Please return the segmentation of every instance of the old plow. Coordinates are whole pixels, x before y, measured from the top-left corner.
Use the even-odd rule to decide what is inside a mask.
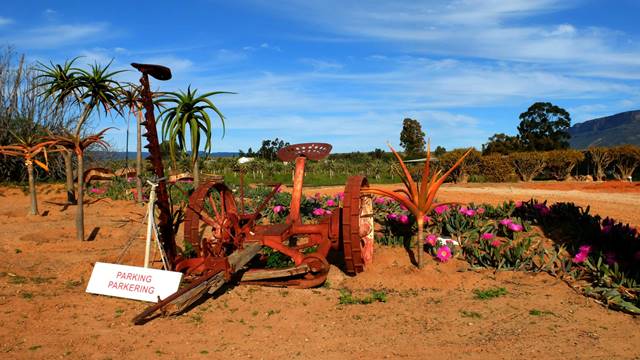
[[[261,215],[281,186],[277,183],[268,195],[256,205],[251,213],[245,213],[243,186],[241,181],[239,198],[223,181],[207,181],[193,191],[185,208],[183,225],[184,239],[196,252],[196,257],[183,258],[177,254],[167,190],[165,186],[158,186],[159,236],[172,270],[184,272],[184,284],[176,293],[149,307],[133,319],[135,324],[142,324],[156,316],[178,314],[207,294],[212,294],[230,281],[259,285],[302,288],[319,286],[325,281],[330,268],[327,258],[332,253],[331,257],[347,274],[352,275],[362,272],[371,259],[374,233],[372,197],[364,193],[369,184],[364,176],[353,176],[348,179],[339,209],[310,223],[304,223],[301,214],[305,165],[308,160],[321,160],[328,156],[332,147],[324,143],[304,143],[281,148],[277,155],[280,160],[295,163],[290,212],[283,224],[260,224]],[[143,101],[146,111],[144,123],[153,172],[159,178],[164,176],[153,108],[152,95],[149,89],[149,75],[160,80],[167,80],[172,76],[168,68],[156,65],[131,64],[142,73]],[[288,256],[294,264],[290,267],[275,269],[266,268],[265,248]]]

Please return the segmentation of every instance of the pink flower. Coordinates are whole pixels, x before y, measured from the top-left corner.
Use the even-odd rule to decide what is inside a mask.
[[[579,247],[579,252],[587,253],[588,254],[591,250],[591,246],[589,245],[583,245]]]
[[[339,192],[336,196],[337,199],[341,201],[344,200],[344,192]]]
[[[478,208],[477,210],[477,214],[481,215],[484,214],[485,210],[484,208]]]
[[[467,208],[465,207],[461,207],[458,211],[459,213],[464,214],[467,210]]]
[[[519,232],[523,230],[524,229],[522,225],[514,223],[510,223],[510,224],[506,226],[511,230],[515,232]]]
[[[494,240],[490,242],[490,245],[494,247],[499,247],[501,245],[501,241],[498,239],[494,239]]]
[[[431,217],[430,217],[426,215],[424,215],[423,220],[425,224],[430,224],[432,221]]]
[[[385,198],[380,197],[376,197],[374,201],[374,203],[380,205],[385,204],[386,200]]]
[[[436,245],[437,237],[435,234],[429,234],[425,239],[425,244],[427,244],[431,246],[435,246]]]
[[[408,224],[409,222],[409,217],[406,215],[401,215],[398,217],[398,221],[403,224]]]
[[[94,188],[90,189],[90,192],[96,194],[103,194],[107,191],[105,189],[97,188]]]
[[[483,240],[490,240],[494,238],[495,236],[494,234],[490,233],[484,233],[479,237]]]
[[[322,208],[318,208],[314,209],[312,213],[313,213],[313,215],[317,216],[321,216],[325,214],[325,210]]]
[[[584,262],[587,258],[588,257],[588,253],[582,252],[580,252],[576,254],[572,260],[575,263],[580,263]]]
[[[128,183],[130,183],[134,181],[136,179],[133,177],[128,177],[127,180]]]
[[[522,207],[523,203],[522,201],[516,201],[515,206],[517,208],[518,208]]]
[[[397,214],[393,213],[389,214],[387,216],[388,221],[389,220],[395,220],[393,221],[397,220],[398,216]]]
[[[464,214],[465,215],[471,217],[475,216],[476,214],[476,210],[471,209],[467,209]]]
[[[333,212],[329,210],[325,210],[325,215],[331,215],[332,213]]]
[[[318,199],[321,198],[321,195],[318,191],[316,194],[315,192],[314,198]]]
[[[399,206],[401,210],[405,211],[407,210],[406,206],[405,206],[402,204],[399,205]]]
[[[445,262],[449,260],[452,256],[450,248],[447,246],[442,246],[437,249],[436,256],[441,262]]]
[[[535,204],[533,207],[538,211],[540,215],[545,216],[549,214],[550,213],[550,209],[544,204]]]
[[[435,206],[434,210],[436,213],[436,214],[440,215],[449,210],[449,206],[447,205],[441,205],[436,207]]]
[[[510,219],[506,218],[501,220],[498,222],[502,225],[507,226],[510,224],[512,224],[512,220]]]
[[[330,199],[328,199],[326,203],[328,207],[329,206],[335,206],[336,204],[334,200]]]
[[[281,205],[276,205],[275,207],[274,205],[273,212],[277,214],[278,213],[279,213],[285,209],[285,207]]]

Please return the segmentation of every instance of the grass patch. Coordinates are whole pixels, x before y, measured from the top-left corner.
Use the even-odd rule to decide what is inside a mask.
[[[37,276],[39,277],[32,277],[31,276],[30,281],[35,284],[39,284],[50,283],[51,281],[52,280],[57,278],[55,277],[41,277]]]
[[[30,351],[34,351],[39,349],[42,348],[42,345],[36,345],[32,346],[28,348]]]
[[[529,312],[529,315],[534,316],[539,316],[554,315],[555,317],[555,313],[551,312],[552,311],[547,311],[535,309],[531,309]]]
[[[32,293],[28,292],[24,292],[22,293],[21,294],[22,298],[29,300],[31,300],[32,299],[34,295]]]
[[[340,290],[339,304],[342,305],[367,304],[370,304],[374,302],[383,302],[383,303],[387,301],[387,295],[384,290],[376,291],[372,291],[370,295],[363,298],[359,298],[354,296],[350,290],[346,289]]]
[[[475,294],[474,298],[480,300],[487,300],[503,296],[507,294],[507,290],[503,287],[493,287],[495,288],[483,289],[485,290],[478,289],[474,289],[473,292]]]
[[[281,310],[276,310],[270,309],[269,311],[268,309],[267,316],[270,316],[280,313]]]
[[[22,250],[18,248],[16,248],[15,251],[16,254],[18,254],[22,253]]]
[[[474,311],[461,310],[460,312],[461,316],[466,318],[481,319],[482,317],[483,316],[479,313]]]
[[[80,280],[69,280],[65,282],[65,286],[68,288],[74,288],[79,286],[83,284],[84,280],[82,279]]]
[[[23,284],[27,282],[27,278],[22,276],[9,274],[9,278],[8,282],[11,284]]]
[[[115,318],[117,318],[123,315],[124,313],[124,309],[119,308],[115,310]]]

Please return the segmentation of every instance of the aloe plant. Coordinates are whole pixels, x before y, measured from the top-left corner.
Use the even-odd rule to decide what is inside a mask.
[[[366,190],[366,192],[377,195],[389,197],[395,200],[406,207],[416,218],[418,231],[417,236],[417,266],[421,269],[423,262],[423,251],[424,217],[431,212],[436,205],[434,205],[435,197],[440,187],[451,173],[460,165],[473,149],[467,150],[449,170],[444,173],[439,169],[432,174],[430,164],[431,157],[430,144],[427,145],[427,156],[419,184],[413,179],[410,172],[401,157],[390,144],[387,144],[396,158],[402,171],[398,173],[406,188],[393,191],[373,187]]]
[[[30,215],[38,215],[37,199],[35,183],[34,167],[34,163],[46,171],[48,171],[47,158],[47,147],[52,146],[56,142],[52,140],[44,141],[40,138],[34,135],[30,135],[22,137],[12,133],[18,142],[10,145],[0,146],[0,154],[11,156],[22,157],[24,160],[28,175],[31,204]],[[43,154],[45,161],[44,163],[35,158],[41,154]]]
[[[190,134],[191,146],[191,158],[195,187],[199,182],[199,172],[198,159],[201,140],[201,131],[204,132],[205,140],[204,149],[205,153],[211,150],[211,137],[212,133],[210,116],[207,111],[212,110],[221,120],[224,135],[225,127],[224,116],[208,97],[219,94],[233,94],[230,92],[218,91],[206,93],[199,95],[196,89],[192,90],[189,85],[186,92],[168,92],[156,102],[160,104],[170,103],[174,105],[163,110],[159,116],[162,122],[162,135],[164,139],[168,138],[170,156],[175,169],[177,149],[186,154],[186,135]],[[189,126],[189,132],[186,131]]]

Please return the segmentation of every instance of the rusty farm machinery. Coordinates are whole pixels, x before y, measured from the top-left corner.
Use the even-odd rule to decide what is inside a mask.
[[[307,288],[321,285],[326,279],[330,266],[327,258],[330,252],[336,253],[343,270],[352,276],[362,271],[371,259],[374,230],[372,197],[366,194],[368,183],[364,176],[353,176],[348,179],[340,208],[312,223],[303,223],[300,211],[306,160],[320,160],[330,155],[331,145],[323,143],[307,143],[288,146],[278,152],[279,160],[295,163],[295,168],[289,215],[283,224],[260,224],[261,213],[281,187],[277,183],[267,196],[254,206],[253,212],[245,213],[243,186],[241,182],[239,199],[225,183],[219,180],[207,181],[194,189],[185,208],[183,227],[185,243],[189,243],[196,253],[196,257],[184,258],[178,255],[167,187],[163,181],[156,187],[157,197],[159,240],[165,251],[170,270],[184,272],[185,283],[177,292],[149,307],[133,319],[135,324],[143,324],[154,316],[180,313],[207,293],[212,294],[226,283],[233,280],[244,283],[284,287]],[[146,129],[150,162],[156,178],[164,178],[164,172],[157,132],[152,95],[149,84],[149,76],[159,80],[171,79],[171,70],[161,65],[135,64],[131,65],[141,72],[142,99],[145,109],[145,120],[142,124]],[[272,269],[264,267],[265,255],[260,253],[265,247],[290,257],[294,265],[286,268]]]

